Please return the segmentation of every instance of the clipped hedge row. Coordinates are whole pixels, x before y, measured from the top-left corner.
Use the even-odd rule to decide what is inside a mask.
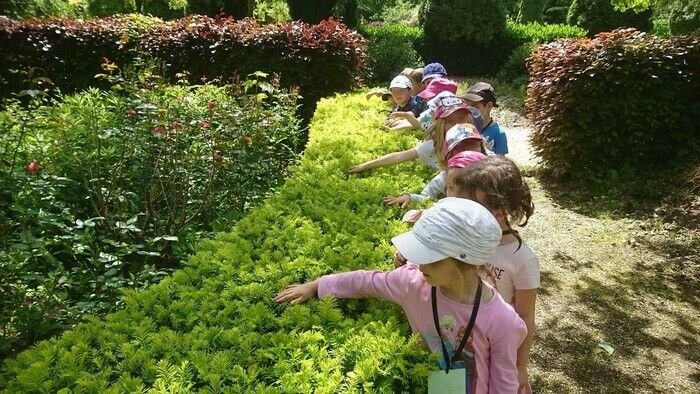
[[[372,81],[385,83],[389,81],[406,67],[422,67],[423,63],[418,51],[422,44],[423,32],[421,28],[399,24],[377,26],[362,26],[358,31],[366,37],[368,42],[369,73]]]
[[[4,18],[0,19],[0,89],[7,94],[27,88],[27,72],[34,69],[32,77],[46,76],[65,93],[96,85],[93,76],[101,72],[101,65],[105,57],[120,65],[128,63],[143,52],[163,62],[163,74],[175,80],[182,79],[182,72],[190,83],[199,83],[203,80],[229,82],[233,77],[259,71],[280,74],[282,87],[299,86],[305,108],[313,108],[320,97],[351,88],[360,82],[366,61],[366,46],[364,38],[333,19],[312,25],[296,22],[261,25],[253,19],[235,21],[230,18],[211,18],[203,16],[192,16],[169,22],[136,23],[137,17],[124,17],[84,20],[56,19],[20,22]],[[43,70],[43,74],[37,75],[36,70]]]
[[[508,20],[507,25],[507,31],[509,35],[521,43],[530,43],[528,42],[541,43],[550,42],[560,38],[581,38],[586,36],[587,32],[583,29],[579,27],[565,24],[545,24],[533,22],[529,23],[516,23]]]
[[[378,132],[377,127],[382,121],[381,103],[368,103],[360,93],[322,100],[311,125],[310,143],[293,176],[263,205],[255,209],[229,232],[202,243],[183,269],[144,291],[128,291],[124,298],[125,309],[81,325],[59,337],[44,342],[6,362],[0,371],[0,390],[18,392],[71,390],[101,392],[129,392],[146,390],[216,392],[411,392],[424,390],[431,361],[415,336],[408,337],[408,325],[399,308],[376,300],[314,301],[295,307],[275,304],[272,298],[283,286],[339,270],[392,268],[390,237],[407,229],[398,219],[400,211],[382,205],[382,197],[394,191],[418,187],[430,173],[414,162],[410,171],[397,167],[374,172],[371,177],[348,176],[344,170],[352,164],[390,150],[405,149],[416,142],[412,137]]]
[[[606,32],[618,28],[630,27],[645,31],[649,31],[651,28],[652,7],[647,7],[646,9],[638,11],[631,9],[624,11],[617,11],[611,0],[573,0],[567,14],[567,23],[579,26],[589,31],[591,35],[601,32]]]
[[[494,75],[506,64],[517,49],[517,58],[509,62],[519,62],[524,51],[521,47],[548,42],[561,38],[577,38],[586,36],[586,31],[578,27],[564,24],[518,23],[508,20],[504,31],[497,33],[488,43],[457,39],[448,43],[432,44],[427,37],[419,50],[424,62],[439,61],[445,64],[449,72],[456,75]],[[524,61],[518,68],[520,70],[524,68]]]
[[[613,177],[621,176],[633,177],[641,170],[667,169],[694,154],[692,144],[696,141],[700,110],[700,101],[697,93],[700,89],[700,39],[696,37],[678,37],[666,40],[631,29],[620,29],[609,33],[598,34],[593,39],[561,40],[541,46],[535,52],[529,64],[530,82],[526,104],[528,114],[536,129],[530,138],[536,154],[559,175],[585,175],[606,173]]]
[[[522,80],[526,79],[528,75],[526,61],[533,51],[539,44],[553,41],[560,38],[581,38],[586,36],[586,31],[576,26],[572,26],[564,24],[543,24],[534,22],[523,24],[509,21],[507,27],[509,38],[506,42],[520,43],[510,54],[498,73],[498,77],[507,81]]]

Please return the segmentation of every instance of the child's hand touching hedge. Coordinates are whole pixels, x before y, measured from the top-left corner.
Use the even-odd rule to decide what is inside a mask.
[[[275,297],[275,301],[279,303],[289,301],[291,305],[294,305],[305,302],[311,298],[317,297],[318,291],[318,280],[303,284],[294,284],[288,286]]]

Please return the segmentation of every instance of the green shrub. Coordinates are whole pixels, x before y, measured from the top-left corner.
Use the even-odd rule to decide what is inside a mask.
[[[264,23],[274,23],[290,21],[291,17],[289,12],[289,8],[286,2],[282,0],[261,0],[256,2],[254,11],[253,12],[253,17],[258,20]]]
[[[378,22],[389,24],[405,23],[410,22],[411,25],[415,25],[417,22],[416,16],[421,0],[358,0],[358,12],[363,23]]]
[[[526,80],[528,73],[526,64],[526,60],[537,46],[539,44],[553,41],[559,38],[576,38],[585,37],[586,33],[583,29],[575,26],[563,25],[531,23],[525,24],[516,23],[508,21],[507,29],[510,42],[518,43],[522,43],[512,51],[498,73],[498,77],[507,81]]]
[[[517,42],[524,43],[534,42],[535,43],[544,43],[553,41],[560,38],[580,38],[586,36],[586,31],[579,27],[563,24],[546,24],[534,23],[522,24],[509,21],[507,25],[508,34],[512,36]]]
[[[359,31],[367,37],[369,70],[371,74],[371,79],[376,82],[387,82],[406,67],[422,67],[422,61],[416,49],[422,41],[422,30],[418,28],[398,24],[374,27],[366,26]]]
[[[567,23],[571,25],[577,25],[588,31],[592,35],[600,32],[609,31],[619,27],[633,27],[639,30],[648,31],[651,29],[651,16],[652,12],[651,8],[639,12],[631,9],[623,12],[615,10],[610,0],[574,0],[569,9],[567,16]]]
[[[35,18],[58,17],[73,17],[75,18],[84,17],[88,15],[85,5],[82,1],[58,0],[4,0],[0,2],[0,14],[15,19]]]
[[[143,291],[128,291],[123,299],[125,309],[81,325],[57,338],[45,341],[12,359],[6,360],[0,372],[0,390],[19,392],[60,390],[109,392],[170,391],[185,387],[185,391],[258,392],[422,392],[434,361],[426,351],[421,349],[418,336],[407,337],[408,323],[399,308],[378,300],[314,301],[296,307],[274,304],[273,295],[286,285],[340,270],[392,268],[390,237],[408,228],[398,220],[400,212],[383,204],[382,197],[395,190],[419,187],[431,174],[418,163],[405,164],[412,168],[389,168],[365,177],[348,177],[345,171],[351,165],[382,153],[414,146],[415,138],[377,132],[376,128],[384,119],[382,103],[368,103],[361,94],[321,100],[312,124],[309,144],[292,177],[274,195],[239,222],[232,231],[198,244],[198,253],[189,258],[185,268]]]
[[[345,24],[352,27],[357,26],[358,18],[358,7],[357,0],[287,0],[291,17],[294,20],[300,20],[307,23],[315,24],[332,16],[338,18],[342,19]]]
[[[686,34],[693,34],[700,35],[700,0],[686,0],[684,1],[677,1],[673,2],[669,19],[669,25],[671,33],[675,35]]]
[[[498,68],[516,45],[506,41],[506,0],[427,0],[422,7],[421,16],[425,37],[421,55],[425,62],[440,61],[447,69],[452,75],[487,74]]]
[[[25,110],[15,105],[0,114],[0,156],[7,159],[0,164],[0,211],[4,219],[0,234],[0,265],[3,269],[0,286],[0,357],[69,326],[86,313],[99,313],[119,307],[118,298],[123,287],[141,287],[161,277],[162,269],[173,269],[191,251],[192,243],[215,230],[227,229],[252,205],[262,201],[268,191],[284,181],[287,165],[294,160],[301,133],[295,110],[295,96],[279,92],[275,86],[256,77],[243,83],[249,90],[246,94],[212,86],[190,87],[166,87],[149,84],[138,90],[122,86],[129,94],[106,93],[95,90],[69,97],[54,105]]]
[[[543,22],[553,24],[562,24],[566,23],[567,14],[571,4],[573,0],[545,0],[544,4],[543,13]]]
[[[528,72],[526,61],[529,58],[537,44],[533,42],[528,42],[516,48],[511,54],[508,59],[502,67],[497,76],[499,80],[502,80],[510,82],[520,78],[527,78]]]
[[[99,17],[110,16],[118,14],[129,14],[137,11],[136,0],[88,0],[88,10],[90,15]]]
[[[588,176],[632,177],[641,172],[672,168],[697,153],[693,151],[688,142],[695,140],[700,106],[697,93],[700,89],[700,77],[697,66],[700,62],[700,44],[696,38],[680,37],[666,40],[630,29],[623,29],[597,35],[594,39],[562,40],[540,46],[534,54],[530,66],[530,82],[526,104],[528,113],[535,127],[531,142],[535,152],[557,175]]]
[[[517,23],[542,22],[545,0],[521,0],[517,17]]]

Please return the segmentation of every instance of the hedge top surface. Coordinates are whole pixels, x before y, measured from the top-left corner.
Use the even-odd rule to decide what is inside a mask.
[[[311,127],[310,141],[304,156],[285,185],[263,205],[255,209],[229,232],[200,244],[197,251],[175,275],[143,291],[127,291],[124,297],[125,309],[100,319],[94,318],[59,337],[45,341],[5,362],[0,373],[0,390],[8,392],[57,391],[64,389],[92,392],[175,390],[206,392],[351,392],[362,391],[387,392],[422,390],[429,370],[430,356],[418,346],[418,337],[408,335],[408,327],[400,309],[379,301],[363,300],[336,302],[330,298],[295,307],[275,304],[272,296],[285,285],[339,270],[392,268],[389,239],[407,228],[398,219],[400,211],[382,205],[382,196],[408,187],[417,189],[429,174],[417,163],[376,171],[369,176],[350,176],[344,171],[352,164],[388,151],[408,148],[416,142],[413,137],[380,132],[378,128],[384,117],[379,102],[368,103],[360,93],[321,100]]]

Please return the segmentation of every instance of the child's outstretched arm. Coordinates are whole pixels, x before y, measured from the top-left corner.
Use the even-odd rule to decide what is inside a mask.
[[[403,131],[414,130],[414,126],[407,121],[403,119],[389,119],[386,124],[382,126],[382,129],[389,131]]]
[[[411,125],[413,129],[421,129],[421,123],[412,112],[408,111],[405,112],[399,111],[390,114],[390,119],[395,120],[402,119],[406,121]]]
[[[318,291],[318,284],[319,280],[318,279],[314,281],[301,284],[294,284],[288,286],[275,297],[275,301],[279,303],[289,301],[291,305],[302,303],[312,298],[317,297]]]
[[[348,170],[348,173],[359,173],[370,169],[393,165],[408,161],[418,159],[418,154],[414,148],[407,150],[398,152],[394,152],[364,163],[353,166]]]
[[[337,298],[376,298],[394,302],[401,305],[406,297],[410,282],[419,271],[418,268],[409,265],[401,267],[389,272],[376,270],[372,271],[361,270],[328,275],[323,276],[315,281],[302,284],[297,284],[288,286],[274,298],[276,302],[282,302],[289,301],[293,305],[303,302],[311,298],[331,295]]]
[[[386,204],[390,205],[394,205],[396,204],[401,206],[401,208],[405,208],[412,202],[419,202],[428,199],[436,200],[440,195],[445,193],[445,176],[444,172],[441,172],[432,179],[419,194],[414,194],[404,193],[398,196],[387,196],[383,199]]]

